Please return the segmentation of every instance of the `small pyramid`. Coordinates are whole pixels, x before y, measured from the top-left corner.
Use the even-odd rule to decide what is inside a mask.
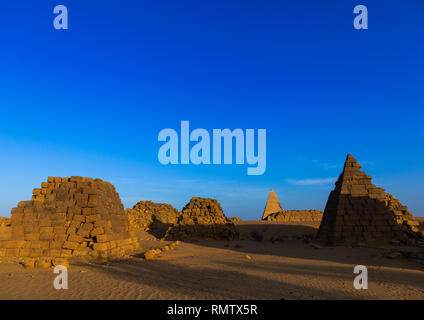
[[[215,199],[196,197],[192,197],[190,201],[183,209],[178,217],[178,221],[174,224],[170,226],[165,235],[165,240],[184,240],[206,239],[225,240],[235,240],[239,238],[239,232],[232,221],[226,217],[219,202]]]
[[[157,237],[161,238],[165,233],[171,224],[175,224],[178,220],[179,212],[171,205],[164,203],[157,203],[150,201],[139,201],[132,209],[128,209],[124,212],[127,214],[129,223],[132,228],[144,231],[148,231]]]
[[[283,211],[283,210],[277,197],[274,191],[275,190],[271,190],[263,213],[262,220],[263,220],[268,216],[274,213],[278,212]]]
[[[372,177],[359,169],[362,167],[352,155],[348,153],[343,171],[336,182],[334,190],[330,194],[324,212],[323,218],[318,231],[317,238],[324,241],[328,244],[340,243],[383,242],[387,242],[393,239],[401,239],[405,232],[417,232],[419,223],[409,211],[407,207],[403,205],[391,195],[387,193],[381,188],[377,188],[371,181]]]

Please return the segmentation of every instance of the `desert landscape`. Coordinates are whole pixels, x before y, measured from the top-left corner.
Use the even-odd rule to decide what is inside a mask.
[[[424,218],[416,218],[397,199],[371,183],[371,179],[352,155],[348,155],[343,170],[327,202],[325,210],[284,210],[275,192],[271,191],[260,220],[246,221],[236,217],[227,217],[216,199],[193,197],[180,212],[169,204],[142,201],[125,210],[115,189],[110,183],[97,179],[74,177],[67,178],[51,177],[33,192],[32,200],[20,202],[11,212],[11,218],[0,218],[0,299],[271,299],[275,300],[324,299],[424,299]],[[69,289],[55,290],[53,267],[60,265],[69,268]],[[354,269],[359,264],[368,268],[368,290],[358,290],[353,287]]]
[[[236,222],[236,227],[241,231],[241,240],[230,242],[221,241],[187,242],[177,244],[173,250],[164,250],[153,260],[146,260],[143,253],[152,249],[163,249],[173,242],[161,241],[146,232],[139,232],[140,252],[124,259],[105,262],[79,262],[71,265],[69,271],[69,290],[55,290],[52,284],[55,275],[51,269],[32,269],[24,268],[16,263],[4,261],[0,264],[1,299],[397,299],[424,299],[424,271],[422,261],[403,254],[393,259],[388,258],[388,254],[400,248],[328,247],[315,247],[303,239],[305,234],[314,235],[317,230],[317,223],[271,223],[260,221]],[[354,276],[353,269],[356,264],[365,264],[369,271],[369,290],[355,290],[352,284]],[[250,237],[251,232],[258,232],[264,235],[264,239],[259,242]],[[275,237],[281,237],[280,241],[270,240]],[[404,254],[409,251],[398,250]]]
[[[364,317],[371,304],[381,318],[383,312],[422,315],[424,296],[424,58],[424,4],[424,0],[396,1],[235,0],[215,1],[100,1],[67,1],[1,0],[0,101],[0,300],[14,314],[27,310],[32,318],[39,307],[41,317],[75,312],[75,319],[92,317],[137,315],[149,319],[266,319],[289,316],[291,307],[296,318],[339,316]]]

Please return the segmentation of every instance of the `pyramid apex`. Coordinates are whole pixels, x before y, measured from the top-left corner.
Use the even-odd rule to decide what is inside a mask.
[[[346,161],[357,161],[352,154],[347,154]]]

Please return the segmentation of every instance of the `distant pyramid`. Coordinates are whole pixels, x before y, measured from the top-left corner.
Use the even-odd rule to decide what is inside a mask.
[[[268,216],[271,214],[278,212],[283,211],[283,210],[277,197],[274,191],[275,190],[271,190],[263,213],[262,220],[263,220]]]
[[[322,221],[318,231],[317,238],[324,241],[328,244],[333,244],[337,242],[346,243],[354,243],[375,241],[384,242],[394,239],[401,239],[405,232],[417,232],[419,224],[407,208],[391,195],[385,192],[383,188],[378,188],[371,183],[371,176],[360,170],[361,166],[353,156],[349,154],[346,159],[343,171],[335,184],[335,188],[330,194],[325,209]]]

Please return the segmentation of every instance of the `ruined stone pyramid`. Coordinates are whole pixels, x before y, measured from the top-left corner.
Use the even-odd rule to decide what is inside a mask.
[[[239,234],[235,226],[225,215],[220,204],[217,200],[208,198],[193,197],[187,205],[183,209],[176,224],[170,226],[165,236],[166,239],[171,240],[213,239],[222,240],[233,240],[238,239]]]
[[[128,209],[125,211],[128,217],[129,223],[132,228],[145,231],[149,231],[157,237],[163,237],[170,225],[177,223],[177,219],[180,214],[173,206],[165,203],[157,203],[150,201],[139,201],[132,209]]]
[[[274,213],[283,211],[283,210],[277,197],[274,191],[275,190],[271,190],[263,213],[262,220],[264,220],[270,215]]]
[[[112,184],[98,179],[75,177],[66,178],[54,177],[49,177],[47,182],[43,182],[41,187],[33,190],[32,200],[19,202],[17,207],[12,209],[10,234],[7,239],[3,238],[0,242],[0,256],[17,257],[59,257],[68,258],[76,256],[89,255],[94,257],[107,258],[123,255],[130,252],[138,247],[138,240],[128,232],[128,221],[118,194]]]
[[[361,166],[353,156],[349,154],[346,159],[343,171],[336,182],[334,190],[330,194],[327,202],[322,220],[318,231],[317,238],[328,244],[343,243],[386,242],[393,240],[399,240],[403,238],[406,233],[417,232],[419,224],[407,208],[391,195],[385,192],[383,188],[378,188],[371,183],[371,176],[360,170]]]

